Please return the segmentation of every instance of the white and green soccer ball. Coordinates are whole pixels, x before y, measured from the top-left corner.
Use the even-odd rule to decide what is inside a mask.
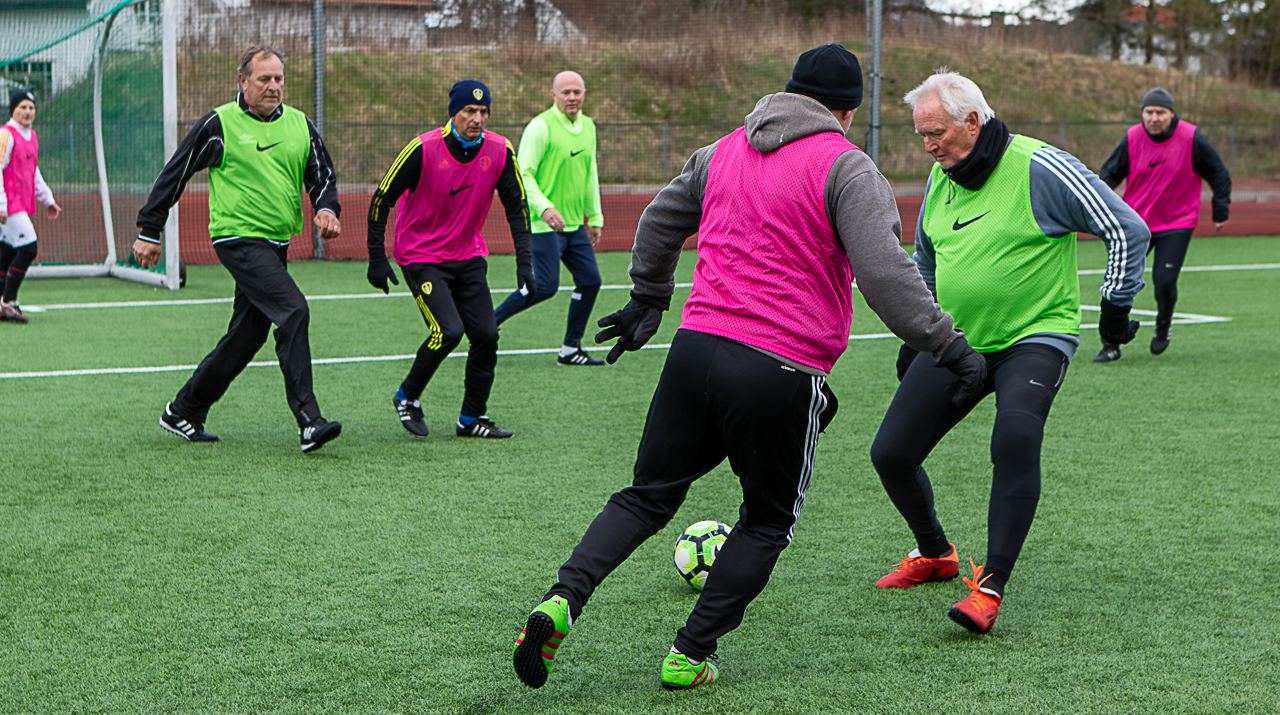
[[[714,521],[700,521],[688,527],[676,542],[674,553],[674,562],[677,570],[683,579],[695,589],[702,590],[719,551],[731,530],[731,526]]]

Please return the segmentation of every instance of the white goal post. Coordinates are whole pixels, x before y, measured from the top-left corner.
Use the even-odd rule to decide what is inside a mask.
[[[106,237],[106,254],[101,263],[46,265],[33,265],[27,275],[34,278],[112,277],[174,290],[180,288],[178,209],[176,205],[171,210],[163,234],[164,271],[160,272],[122,265],[127,256],[118,255],[115,238],[115,217],[112,212],[111,193],[103,134],[102,94],[105,62],[112,28],[119,12],[140,0],[129,0],[115,5],[105,17],[97,20],[103,24],[93,59],[92,112],[94,152],[101,205],[102,228]],[[180,0],[161,0],[161,36],[162,52],[164,157],[166,161],[175,153],[178,145],[177,122],[177,5]],[[118,217],[130,221],[133,217]]]

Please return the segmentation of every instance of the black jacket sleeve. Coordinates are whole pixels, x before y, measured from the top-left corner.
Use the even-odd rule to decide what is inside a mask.
[[[314,124],[307,117],[307,123],[310,139],[310,150],[304,173],[304,186],[310,197],[314,211],[325,209],[330,210],[336,217],[340,216],[337,182],[332,160],[322,138]]]
[[[424,158],[421,137],[414,137],[399,154],[377,187],[371,201],[368,215],[367,246],[371,262],[387,260],[384,246],[386,226],[390,211],[405,192],[415,190],[420,180]]]
[[[1099,178],[1110,188],[1114,190],[1130,173],[1129,155],[1127,143],[1127,132],[1119,144],[1098,172]]]
[[[189,179],[203,169],[220,166],[224,150],[222,127],[216,112],[209,112],[194,125],[155,181],[147,201],[139,212],[136,222],[142,240],[158,244],[160,234],[166,223],[171,209],[178,201]]]
[[[517,264],[526,268],[532,268],[530,216],[525,191],[520,175],[520,171],[512,145],[509,140],[506,146],[507,158],[503,171],[499,178],[496,189],[505,209],[515,247]]]
[[[1201,130],[1197,128],[1194,134],[1192,152],[1192,170],[1208,183],[1213,193],[1212,204],[1213,222],[1218,223],[1227,221],[1229,217],[1229,207],[1231,199],[1232,182],[1228,171],[1219,154]]]

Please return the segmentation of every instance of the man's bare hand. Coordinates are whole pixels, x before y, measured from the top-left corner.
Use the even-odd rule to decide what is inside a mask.
[[[602,227],[588,226],[587,231],[591,244],[594,247],[598,245],[602,235]]]
[[[157,265],[162,251],[161,245],[142,240],[138,238],[133,245],[133,253],[140,265],[145,269],[149,269]]]
[[[327,240],[340,236],[340,224],[338,218],[332,213],[328,211],[320,211],[315,214],[313,222],[316,227],[320,230],[320,235],[322,239]]]
[[[8,216],[7,211],[0,210],[0,224],[4,224],[8,222],[7,221]]]
[[[61,213],[62,209],[56,203],[46,207],[46,215],[49,220],[56,220]]]
[[[1223,221],[1221,222],[1214,222],[1215,232],[1221,232],[1226,225],[1227,221]]]
[[[553,207],[543,212],[542,217],[543,221],[555,232],[563,232],[566,226],[565,221],[560,213]]]

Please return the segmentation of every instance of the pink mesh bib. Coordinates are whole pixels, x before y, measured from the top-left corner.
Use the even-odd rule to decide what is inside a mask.
[[[396,262],[401,265],[458,261],[488,255],[488,249],[480,232],[489,210],[499,178],[505,166],[507,139],[493,132],[486,132],[479,155],[466,165],[450,156],[440,129],[422,135],[423,163],[421,179],[414,190],[403,195],[398,201],[393,252]]]
[[[24,139],[15,127],[9,126],[8,131],[12,138],[13,143],[10,160],[3,173],[5,194],[8,202],[7,214],[15,214],[23,212],[34,215],[36,211],[35,184],[35,176],[38,163],[39,144],[36,132],[32,128],[30,140]]]
[[[1146,221],[1152,232],[1182,228],[1194,228],[1198,221],[1200,208],[1201,178],[1192,170],[1192,147],[1196,126],[1180,120],[1173,136],[1161,144],[1152,141],[1141,124],[1131,127],[1127,135],[1130,165],[1130,170],[1123,199]]]
[[[829,221],[824,204],[825,179],[837,157],[855,147],[838,133],[828,132],[794,141],[767,155],[752,148],[741,128],[719,142],[710,166],[699,236],[693,287],[683,313],[682,327],[743,342],[828,373],[847,346],[852,317],[852,269]]]

